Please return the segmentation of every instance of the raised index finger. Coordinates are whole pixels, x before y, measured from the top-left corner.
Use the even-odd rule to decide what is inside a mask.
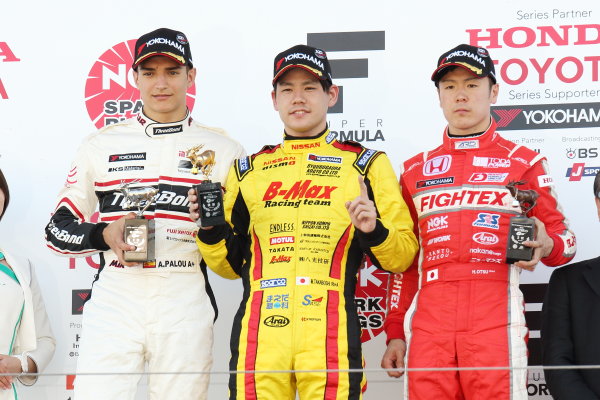
[[[368,199],[368,190],[366,185],[364,181],[364,177],[361,175],[359,175],[358,178],[360,190],[360,197],[365,198],[363,199]]]

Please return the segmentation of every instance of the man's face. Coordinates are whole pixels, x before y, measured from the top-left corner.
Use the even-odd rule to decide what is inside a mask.
[[[154,56],[140,64],[134,74],[136,85],[140,91],[141,98],[144,104],[144,113],[150,118],[158,122],[171,122],[178,121],[184,118],[186,113],[186,95],[187,89],[193,85],[196,73],[195,67],[189,70],[168,57],[160,56]]]
[[[300,68],[293,68],[280,77],[272,94],[272,98],[275,110],[277,110],[284,125],[287,134],[298,137],[308,137],[313,136],[325,130],[327,110],[337,102],[339,88],[334,85],[325,93],[318,79],[308,72]]]
[[[455,68],[444,75],[439,83],[438,91],[441,107],[448,124],[450,133],[457,135],[466,135],[485,131],[488,127],[490,122],[490,106],[496,103],[498,92],[498,84],[494,84],[490,90],[490,82],[488,77],[482,78],[475,77],[463,68]]]

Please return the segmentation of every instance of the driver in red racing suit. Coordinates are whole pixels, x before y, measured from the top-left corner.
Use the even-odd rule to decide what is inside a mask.
[[[515,367],[509,370],[408,371],[404,399],[526,399],[527,333],[524,316],[523,298],[518,286],[521,269],[532,270],[540,259],[545,265],[556,266],[569,262],[575,255],[575,239],[560,210],[545,158],[533,151],[504,139],[496,132],[496,124],[490,114],[490,105],[495,103],[498,90],[492,61],[485,49],[462,44],[441,56],[432,78],[438,88],[441,105],[448,123],[441,146],[404,161],[400,183],[403,196],[411,211],[416,233],[420,236],[421,250],[410,269],[392,279],[388,295],[390,304],[385,324],[389,344],[381,364],[385,368],[402,368],[405,349],[408,368]],[[511,194],[505,186],[511,181],[524,181],[519,189],[531,189],[539,194],[536,205],[526,214],[536,221],[537,239],[523,244],[535,248],[533,260],[506,264],[506,255],[510,218],[520,213],[520,207],[513,205]],[[389,371],[390,376],[400,377],[401,371]]]

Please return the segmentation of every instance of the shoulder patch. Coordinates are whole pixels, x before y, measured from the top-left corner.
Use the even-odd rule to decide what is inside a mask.
[[[189,125],[194,124],[197,128],[208,131],[215,134],[223,136],[229,137],[228,133],[223,129],[221,128],[204,125],[190,118],[188,122]]]
[[[358,155],[356,160],[353,165],[360,173],[361,175],[366,176],[368,168],[372,163],[382,152],[372,149],[363,148],[362,152]]]
[[[277,144],[279,145],[266,145],[258,152],[252,155],[253,160],[257,155],[264,154],[272,153],[281,145]]]
[[[520,146],[516,145],[509,154],[509,157],[514,160],[526,165],[533,165],[540,160],[545,158],[544,156],[537,152],[529,148],[524,146]]]
[[[253,170],[252,158],[250,157],[243,157],[245,158],[236,159],[234,163],[236,174],[239,181],[243,180],[246,174],[252,170]]]
[[[330,144],[335,147],[341,150],[348,151],[356,153],[360,153],[364,148],[360,143],[352,141],[344,141],[342,142],[336,141]]]

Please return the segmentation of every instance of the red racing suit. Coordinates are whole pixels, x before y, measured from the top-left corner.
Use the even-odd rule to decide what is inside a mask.
[[[281,145],[265,147],[261,152],[237,161],[229,175],[224,202],[228,224],[198,231],[198,246],[209,267],[218,274],[229,279],[242,278],[244,290],[243,299],[232,328],[230,370],[241,371],[338,370],[363,368],[360,325],[354,301],[357,271],[366,252],[377,267],[401,273],[409,266],[418,250],[409,213],[399,191],[395,174],[386,155],[353,142],[338,142],[328,130],[312,139],[287,137]],[[230,399],[295,399],[296,388],[302,399],[360,399],[366,382],[363,373],[318,372],[237,374],[230,377]],[[363,176],[371,199],[376,205],[378,216],[375,230],[367,234],[354,228],[344,204],[360,195],[358,176]]]
[[[491,126],[480,135],[467,137],[452,137],[445,131],[442,145],[431,151],[419,154],[404,162],[400,183],[403,196],[409,207],[421,245],[420,253],[409,270],[392,278],[388,294],[389,308],[385,323],[388,340],[406,337],[408,368],[503,367],[518,367],[511,371],[409,372],[405,395],[407,399],[455,398],[460,399],[526,399],[527,329],[525,325],[523,299],[518,285],[520,269],[505,262],[510,218],[520,212],[512,206],[512,197],[505,185],[511,181],[525,181],[520,190],[533,189],[539,194],[536,206],[527,213],[541,220],[554,244],[551,254],[542,260],[545,265],[556,266],[569,262],[576,253],[575,239],[561,211],[544,157],[533,151],[504,139],[496,132],[496,125],[492,118]]]

